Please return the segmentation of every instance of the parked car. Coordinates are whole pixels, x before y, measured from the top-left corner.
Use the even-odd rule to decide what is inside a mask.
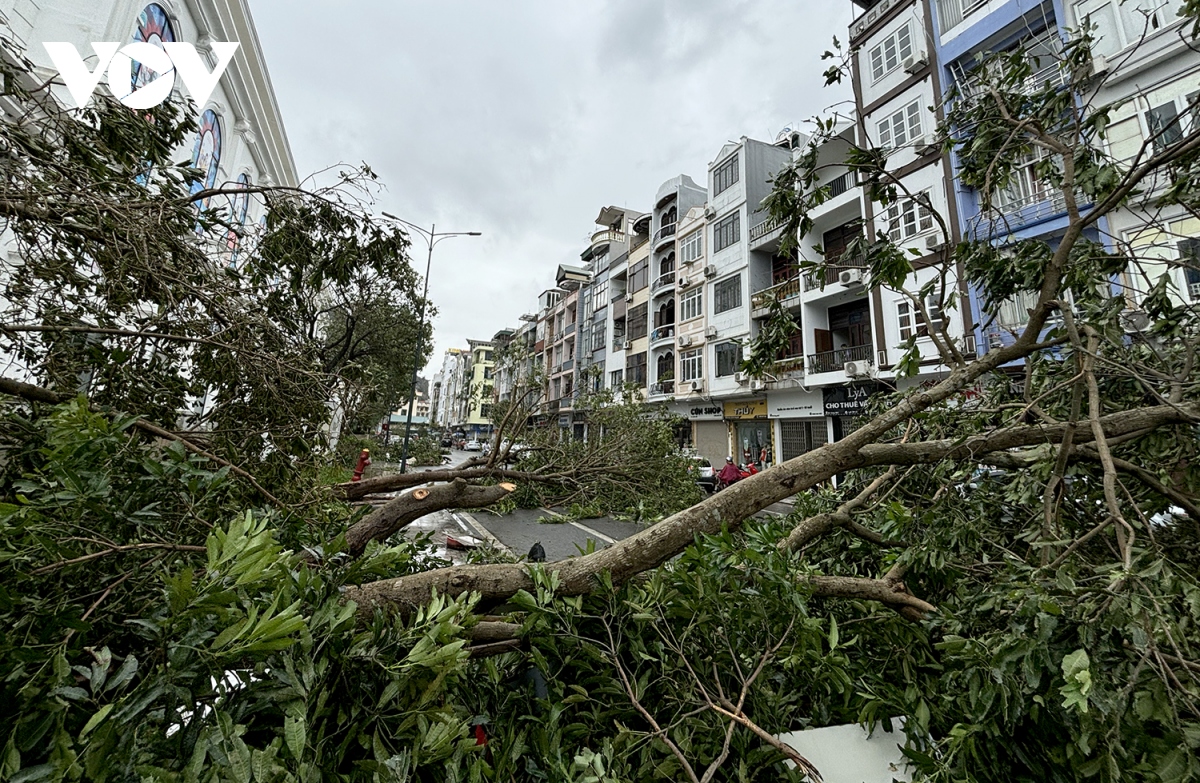
[[[454,440],[450,433],[444,433],[441,438],[441,442],[440,443],[441,447],[446,448],[452,447],[454,443]]]
[[[688,468],[689,473],[693,476],[697,484],[708,493],[713,493],[715,486],[715,480],[714,471],[711,463],[708,459],[701,457],[694,457]]]
[[[464,451],[482,451],[483,445],[478,439],[472,439],[467,441],[464,447]]]

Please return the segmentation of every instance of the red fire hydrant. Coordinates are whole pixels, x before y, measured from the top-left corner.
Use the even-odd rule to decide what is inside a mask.
[[[363,449],[360,454],[351,480],[353,482],[357,482],[361,480],[367,466],[371,464],[368,449]]]

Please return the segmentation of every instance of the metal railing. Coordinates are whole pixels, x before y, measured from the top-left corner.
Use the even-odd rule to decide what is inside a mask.
[[[650,388],[650,393],[656,395],[675,394],[675,384],[674,380],[669,380],[654,384]]]
[[[768,216],[766,219],[751,227],[749,234],[750,241],[754,242],[767,236],[777,230],[782,229],[783,225],[780,220]]]
[[[611,243],[615,242],[620,243],[625,241],[626,235],[621,232],[609,229],[604,229],[594,233],[591,238],[591,243],[593,246],[603,242]]]
[[[675,326],[673,324],[658,327],[650,333],[650,342],[654,343],[662,340],[673,339],[675,335]]]
[[[805,365],[803,353],[778,359],[773,362],[772,370],[772,374],[777,375],[785,374],[790,375],[798,374],[803,375],[805,370]]]
[[[653,240],[656,243],[661,240],[675,235],[677,226],[677,223],[670,223],[662,226],[660,228],[654,235]]]
[[[784,301],[799,294],[801,278],[797,276],[751,295],[751,309],[755,310],[767,307],[772,300]]]
[[[661,275],[652,283],[651,288],[652,293],[656,292],[663,288],[674,285],[676,279],[676,275],[675,271],[670,271]]]
[[[822,288],[828,285],[839,283],[840,272],[850,269],[856,269],[864,271],[868,268],[857,264],[840,263],[828,265],[823,270],[816,270],[808,272],[803,275],[804,291],[809,291]]]
[[[830,196],[835,197],[839,196],[857,185],[855,173],[851,171],[847,171],[842,175],[832,180],[827,184],[830,189]]]
[[[808,355],[808,372],[815,374],[829,372],[841,371],[847,362],[858,361],[870,361],[873,357],[873,345],[864,345],[842,348],[831,351]]]

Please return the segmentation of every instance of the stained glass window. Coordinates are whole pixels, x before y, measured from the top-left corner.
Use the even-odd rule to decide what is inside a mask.
[[[161,48],[164,42],[175,42],[176,38],[171,22],[165,10],[159,4],[151,4],[146,6],[139,16],[137,27],[132,37],[132,42],[145,42],[153,44]],[[151,81],[156,74],[147,67],[143,67],[140,63],[134,63],[131,86],[134,91]]]
[[[215,187],[222,150],[222,125],[220,119],[212,109],[206,109],[201,118],[199,134],[195,144],[192,161],[192,166],[204,172],[201,179],[192,183],[190,191],[192,194]],[[200,210],[208,209],[209,198],[199,205]]]
[[[230,199],[230,210],[228,218],[229,226],[226,233],[225,250],[228,266],[236,268],[239,247],[247,217],[249,204],[249,193],[244,190],[250,186],[250,179],[247,174],[243,173],[238,176],[236,183],[237,191]]]

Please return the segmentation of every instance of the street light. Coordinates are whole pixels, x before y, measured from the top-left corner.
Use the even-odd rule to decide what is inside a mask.
[[[414,364],[410,389],[410,400],[408,408],[402,452],[400,474],[406,472],[417,381],[425,321],[425,305],[427,298],[433,248],[439,242],[447,238],[459,236],[480,236],[482,232],[436,232],[436,224],[431,224],[431,229],[427,230],[408,221],[399,218],[384,211],[383,216],[400,223],[419,233],[428,245],[427,265],[423,288],[423,294],[419,304],[419,322],[414,354]]]

